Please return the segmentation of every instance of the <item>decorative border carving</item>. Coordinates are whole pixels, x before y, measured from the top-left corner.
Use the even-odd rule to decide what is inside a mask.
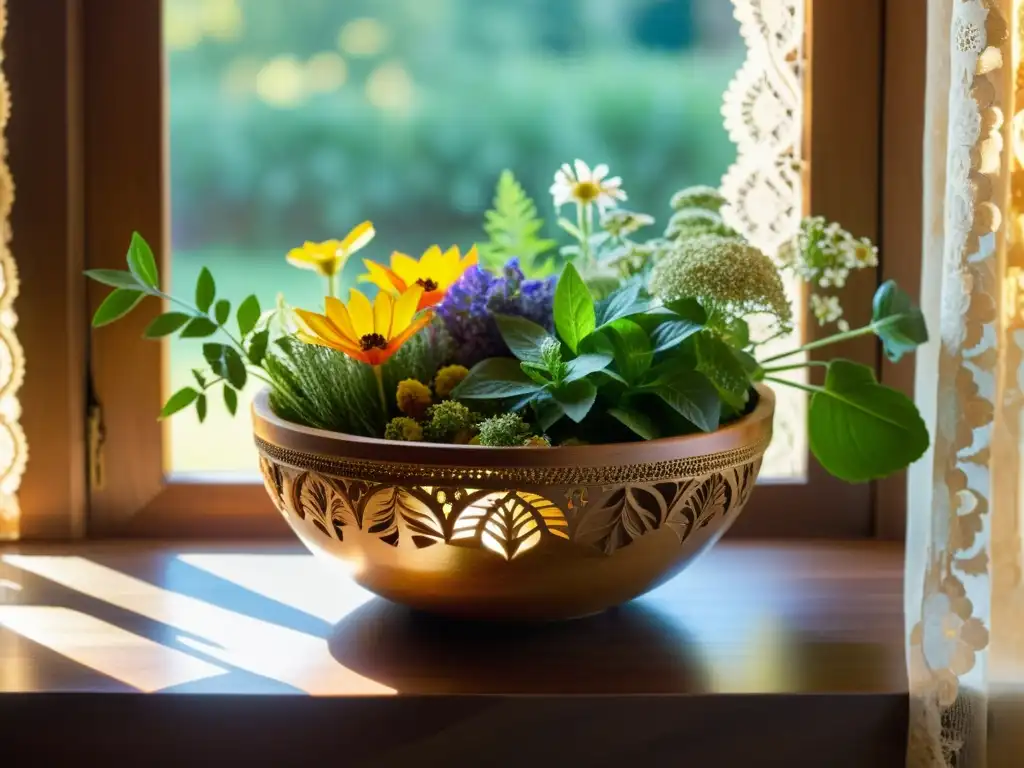
[[[0,0],[0,539],[16,539],[19,534],[20,509],[17,494],[27,461],[28,445],[19,421],[21,408],[17,393],[23,382],[25,364],[23,351],[15,332],[17,319],[13,306],[19,290],[17,267],[10,249],[11,234],[10,215],[15,195],[14,184],[7,161],[6,129],[11,111],[9,86],[3,70],[3,43],[7,28],[7,11],[6,0]]]
[[[759,459],[765,451],[772,437],[768,434],[755,443],[721,453],[648,463],[604,466],[480,467],[464,467],[449,465],[432,466],[338,458],[282,448],[257,437],[255,441],[260,454],[280,464],[361,481],[379,483],[396,482],[425,485],[479,483],[492,487],[503,485],[607,485],[619,483],[653,483],[685,477],[707,474]]]
[[[609,556],[653,531],[668,527],[683,545],[695,531],[739,513],[752,492],[760,464],[760,458],[739,460],[714,472],[657,481],[615,483],[607,485],[534,485],[491,490],[449,485],[406,484],[403,478],[387,475],[394,465],[380,464],[381,483],[321,470],[322,465],[345,466],[346,462],[325,462],[314,459],[316,468],[284,464],[268,453],[262,444],[260,464],[265,485],[274,503],[294,527],[308,522],[321,535],[341,543],[358,531],[394,548],[421,549],[440,545],[488,550],[508,561],[518,558],[551,536]]]

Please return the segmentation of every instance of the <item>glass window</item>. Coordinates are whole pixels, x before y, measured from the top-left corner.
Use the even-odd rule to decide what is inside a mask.
[[[173,292],[188,295],[203,264],[217,276],[219,294],[236,302],[254,290],[267,308],[282,291],[294,305],[317,307],[324,291],[316,275],[285,266],[284,252],[303,241],[339,237],[364,218],[374,221],[378,237],[360,255],[382,261],[395,249],[418,254],[431,244],[468,246],[482,237],[482,222],[501,169],[512,168],[546,215],[552,213],[548,187],[555,168],[574,157],[607,164],[626,180],[631,209],[652,213],[664,226],[670,193],[689,184],[717,185],[736,154],[721,118],[722,94],[747,54],[729,3],[722,0],[280,0],[165,0],[164,30],[169,72],[169,131]],[[253,473],[256,464],[247,414],[231,419],[222,408],[210,408],[209,424],[199,425],[191,413],[167,421],[168,469],[174,475]],[[203,366],[200,344],[171,340],[166,391],[190,384],[192,368]],[[791,442],[777,469],[766,465],[765,476],[793,476]],[[353,258],[342,280],[351,286],[363,265]]]

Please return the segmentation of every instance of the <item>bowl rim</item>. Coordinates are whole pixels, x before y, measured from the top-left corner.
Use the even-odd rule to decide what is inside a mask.
[[[753,458],[762,454],[770,441],[776,396],[770,387],[758,382],[755,386],[760,398],[752,412],[714,432],[663,438],[642,442],[594,444],[545,448],[529,447],[497,447],[390,441],[307,427],[282,419],[271,411],[269,404],[269,388],[263,388],[253,399],[251,410],[255,441],[262,452],[314,457],[318,456],[386,464],[473,468],[552,467],[600,467],[649,464],[717,455],[728,456],[748,454]]]

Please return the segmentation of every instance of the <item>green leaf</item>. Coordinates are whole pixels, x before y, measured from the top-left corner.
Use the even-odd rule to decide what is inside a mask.
[[[723,340],[737,351],[746,348],[750,343],[750,335],[749,326],[747,322],[741,318],[730,318],[724,323],[723,334]]]
[[[557,402],[549,393],[545,392],[537,397],[533,402],[537,425],[542,432],[546,432],[565,415],[565,411],[560,403]]]
[[[244,299],[237,309],[236,317],[240,333],[243,337],[250,333],[255,327],[261,315],[261,308],[258,300],[255,295],[250,295]]]
[[[179,312],[168,312],[157,317],[151,322],[144,332],[146,338],[154,339],[163,337],[174,333],[192,319],[190,315]]]
[[[84,273],[87,277],[97,282],[116,288],[125,288],[133,290],[139,290],[145,288],[131,272],[122,270],[102,269],[89,270]]]
[[[529,278],[543,277],[552,274],[555,266],[553,260],[544,257],[556,247],[556,241],[539,236],[545,222],[538,214],[537,207],[510,170],[504,170],[498,179],[492,209],[486,212],[484,228],[490,241],[479,245],[479,253],[483,264],[493,268],[500,268],[512,257],[518,258],[525,276]]]
[[[592,408],[596,399],[597,389],[593,383],[586,379],[579,379],[570,383],[565,383],[558,387],[550,390],[552,396],[562,408],[568,417],[577,423],[581,422],[588,414]]]
[[[548,371],[544,365],[522,361],[520,364],[521,369],[535,382],[540,386],[544,386],[551,383],[551,379],[544,375]]]
[[[642,327],[628,318],[621,318],[612,323],[608,331],[614,351],[615,361],[619,373],[629,383],[637,382],[650,368],[653,361],[653,353],[650,339]]]
[[[201,389],[205,389],[206,385],[206,381],[205,377],[202,372],[198,369],[192,369],[193,375],[198,384]]]
[[[678,320],[669,320],[661,323],[652,331],[650,339],[653,346],[654,353],[660,353],[673,349],[687,339],[702,330],[703,326],[688,320],[680,319]]]
[[[900,392],[877,383],[870,367],[840,359],[829,364],[824,387],[811,396],[808,425],[811,450],[823,467],[832,474],[848,482],[864,482],[886,476],[902,469],[921,457],[929,445],[929,436],[925,425],[913,402]]]
[[[697,371],[686,369],[678,369],[667,372],[649,388],[677,412],[703,432],[712,432],[718,428],[721,409],[721,403],[716,388],[706,377]]]
[[[265,329],[254,334],[249,343],[247,354],[250,362],[254,365],[258,366],[262,365],[267,349],[269,341],[269,329]]]
[[[542,388],[521,369],[519,361],[512,358],[489,358],[475,365],[464,380],[453,390],[452,397],[459,399],[498,399],[525,395],[537,392]]]
[[[198,391],[191,387],[187,387],[179,390],[172,395],[166,402],[161,410],[160,415],[161,419],[168,417],[192,404],[200,395]]]
[[[875,332],[882,341],[886,355],[894,362],[899,361],[903,355],[914,351],[916,347],[928,341],[928,332],[923,313],[913,302],[909,295],[900,289],[894,281],[888,280],[880,286],[874,295],[872,320]]]
[[[237,413],[238,398],[236,390],[227,384],[225,384],[223,390],[223,394],[225,405],[229,413],[233,416]]]
[[[208,312],[214,300],[216,292],[215,283],[212,275],[206,267],[202,267],[196,282],[195,299],[196,305],[200,312],[204,313]]]
[[[93,327],[100,327],[113,322],[123,317],[133,310],[147,294],[139,290],[131,290],[124,288],[117,288],[108,295],[100,305],[93,317],[92,322]]]
[[[132,274],[142,283],[154,289],[159,287],[159,276],[156,261],[149,245],[139,233],[135,232],[132,237],[127,256],[127,263]]]
[[[642,412],[624,406],[608,409],[609,414],[636,434],[646,440],[652,440],[660,437],[659,431],[651,418]]]
[[[595,305],[596,323],[598,328],[606,326],[621,318],[627,317],[645,312],[650,307],[650,302],[640,299],[641,284],[638,280],[633,280],[612,293],[606,298],[600,301]]]
[[[611,355],[597,354],[583,354],[568,362],[566,374],[562,381],[565,383],[569,383],[585,377],[592,373],[603,370],[611,363],[613,358]]]
[[[493,316],[504,341],[512,353],[521,361],[537,364],[544,364],[540,349],[546,341],[553,338],[543,327],[523,317],[495,313]]]
[[[196,410],[199,422],[204,423],[207,413],[207,398],[205,394],[200,394],[196,400],[195,403]]]
[[[230,316],[231,306],[230,301],[223,299],[216,301],[214,309],[214,317],[218,325],[224,326]]]
[[[735,350],[714,333],[706,332],[696,336],[695,347],[697,358],[697,370],[709,379],[718,391],[721,400],[735,410],[741,411],[748,401],[751,382],[744,365],[736,355]]]
[[[573,352],[577,352],[581,341],[595,330],[596,324],[594,301],[586,285],[573,265],[567,264],[560,277],[555,290],[553,311],[555,326],[562,341],[566,343]]]
[[[235,348],[222,344],[208,343],[203,345],[203,355],[216,375],[226,379],[235,389],[241,389],[245,386],[247,375],[245,365]]]
[[[181,338],[203,338],[211,336],[218,330],[218,326],[207,317],[195,317],[190,320],[180,335]]]
[[[684,298],[666,304],[664,308],[673,314],[677,315],[681,318],[690,321],[699,325],[704,325],[707,321],[707,313],[695,298]]]
[[[240,390],[244,388],[247,380],[247,370],[242,359],[236,350],[232,347],[225,347],[224,357],[225,367],[225,377],[234,388]]]

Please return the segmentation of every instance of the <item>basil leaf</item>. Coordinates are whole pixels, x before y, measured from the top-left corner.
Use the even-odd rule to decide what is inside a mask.
[[[565,415],[565,411],[560,403],[555,400],[549,393],[545,392],[538,396],[533,402],[537,425],[542,432],[546,432]]]
[[[159,279],[156,261],[150,246],[139,233],[135,232],[132,237],[127,256],[127,261],[130,271],[141,283],[152,288],[157,288],[159,284]]]
[[[193,403],[200,395],[198,391],[190,387],[186,387],[175,392],[166,402],[161,410],[160,415],[161,419],[166,418],[183,409]]]
[[[596,399],[597,389],[595,385],[586,379],[579,379],[570,383],[566,383],[550,390],[552,397],[562,408],[568,417],[577,423],[581,422],[588,414],[592,408]]]
[[[882,284],[874,294],[872,319],[875,332],[882,342],[887,357],[894,362],[899,361],[903,355],[914,351],[916,347],[928,341],[928,332],[923,313],[913,302],[908,294],[901,290],[894,281],[890,280]]]
[[[237,309],[236,317],[240,333],[244,336],[250,333],[255,327],[261,315],[261,308],[258,300],[255,295],[250,295],[244,299]]]
[[[847,482],[862,482],[883,477],[906,467],[922,456],[930,443],[927,429],[913,402],[900,392],[878,383],[871,368],[839,358],[829,364],[824,387],[811,396],[808,425],[811,450],[823,467],[832,474]]]
[[[651,333],[650,338],[654,348],[654,353],[664,352],[676,347],[688,338],[702,330],[703,326],[688,320],[669,320],[659,324]]]
[[[642,287],[640,282],[634,280],[623,286],[595,305],[596,321],[598,329],[610,324],[617,320],[647,311],[650,303],[639,298]]]
[[[612,356],[600,354],[584,354],[568,362],[565,376],[562,381],[568,383],[581,379],[592,373],[605,369],[612,361]]]
[[[703,432],[712,432],[718,428],[722,403],[714,386],[706,377],[694,370],[678,369],[666,373],[649,388],[672,408]]]
[[[144,337],[152,339],[157,339],[172,334],[178,330],[192,319],[190,315],[179,312],[168,312],[157,317],[151,322],[144,332]]]
[[[697,358],[696,369],[710,380],[717,390],[722,401],[737,411],[741,411],[748,401],[751,382],[744,365],[736,355],[734,349],[713,333],[705,332],[696,336],[695,347]]]
[[[552,382],[545,374],[547,372],[547,368],[541,365],[523,361],[520,364],[521,369],[535,382],[540,386],[544,386]]]
[[[142,290],[132,290],[124,288],[117,288],[108,295],[100,305],[93,316],[92,325],[97,328],[113,322],[123,317],[133,310],[146,295]]]
[[[530,394],[539,391],[542,387],[535,382],[521,369],[519,361],[512,358],[490,358],[476,364],[452,393],[452,397],[459,399],[498,399]]]
[[[636,434],[646,440],[652,440],[660,437],[659,431],[651,418],[642,412],[624,406],[608,409],[609,414]]]
[[[651,341],[644,329],[629,318],[620,318],[610,326],[609,333],[614,350],[616,367],[623,378],[628,382],[636,382],[650,369],[654,356],[651,346]]]
[[[537,364],[543,364],[541,348],[545,341],[552,338],[545,328],[523,317],[495,313],[493,316],[503,339],[514,356],[522,361]]]
[[[555,289],[553,310],[555,326],[562,341],[566,343],[573,352],[577,353],[581,341],[596,329],[596,318],[593,297],[574,266],[570,263],[565,266]]]
[[[198,419],[200,423],[204,423],[207,413],[207,398],[205,394],[200,394],[195,403]]]

